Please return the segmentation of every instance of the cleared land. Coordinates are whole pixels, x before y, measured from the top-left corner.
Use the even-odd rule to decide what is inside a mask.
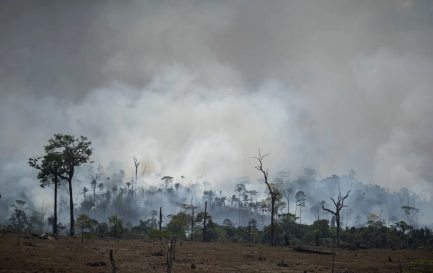
[[[158,256],[167,252],[167,241],[161,241],[94,239],[85,240],[83,245],[80,238],[60,238],[56,240],[46,240],[23,236],[18,239],[18,235],[10,234],[0,234],[0,272],[111,272],[111,268],[108,251],[112,248],[119,273],[128,272],[166,272],[166,256]],[[198,242],[178,241],[176,251],[176,258],[172,272],[305,272],[331,272],[331,266],[332,256],[327,255],[300,253],[286,247],[272,247],[265,245],[252,245],[225,243],[202,243]],[[335,259],[335,272],[354,272],[358,273],[379,272],[399,272],[399,260],[404,266],[407,262],[419,259],[433,259],[433,252],[424,250],[338,250]],[[97,266],[91,266],[87,264],[96,262],[103,262],[107,265]],[[287,266],[283,267],[278,265],[283,260]]]

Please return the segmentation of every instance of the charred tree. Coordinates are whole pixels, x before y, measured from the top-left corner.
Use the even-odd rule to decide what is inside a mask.
[[[207,229],[206,225],[207,215],[207,201],[205,201],[205,208],[203,218],[203,240],[205,243],[206,239],[206,235]]]
[[[271,240],[270,244],[273,245],[275,244],[275,229],[274,225],[275,211],[275,203],[277,198],[278,192],[274,189],[272,187],[268,180],[269,171],[264,169],[263,165],[263,161],[264,157],[268,156],[270,154],[266,154],[262,155],[259,149],[258,154],[255,158],[256,160],[257,158],[258,164],[255,168],[261,172],[263,174],[264,180],[265,185],[266,185],[270,195],[271,201]]]
[[[340,212],[344,207],[348,206],[344,205],[344,201],[348,198],[350,191],[347,192],[343,197],[340,190],[338,194],[337,200],[331,197],[330,199],[331,199],[335,207],[335,211],[325,207],[325,201],[322,201],[321,205],[323,210],[328,212],[332,214],[335,218],[336,224],[336,231],[337,247],[339,247],[340,243],[340,228],[341,224],[340,217]]]
[[[159,230],[161,233],[162,229],[162,207],[160,207],[159,214],[159,222],[158,220]]]
[[[135,168],[135,181],[133,181],[137,184],[135,185],[138,185],[138,168],[140,163],[137,158],[134,157],[133,159]],[[132,190],[134,196],[134,183],[132,183]]]
[[[191,241],[195,240],[194,239],[194,234],[195,218],[195,205],[194,207],[191,201],[191,211],[192,209],[191,215],[192,213],[191,222]]]

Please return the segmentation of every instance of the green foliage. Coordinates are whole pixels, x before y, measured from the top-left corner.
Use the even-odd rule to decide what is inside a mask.
[[[433,273],[433,260],[431,260],[420,259],[408,263],[405,267],[405,272],[414,273],[420,273],[418,272],[427,273]]]
[[[98,222],[94,219],[90,218],[89,216],[85,214],[80,214],[76,221],[76,228],[78,231],[85,230],[83,231],[88,231],[93,233],[96,232],[96,229],[98,225]]]
[[[141,234],[146,235],[150,234],[151,231],[158,228],[158,224],[155,218],[151,218],[144,221],[142,220],[140,220],[140,224],[138,226],[132,227],[131,232],[133,233],[137,233]]]
[[[207,218],[206,231],[206,241],[216,241],[220,238],[223,238],[224,236],[222,227],[214,223],[211,218]],[[199,238],[203,236],[199,236],[195,238]]]
[[[110,226],[110,232],[112,236],[116,238],[120,238],[122,235],[124,231],[123,224],[122,220],[115,215],[114,215],[109,218],[108,217],[108,221]]]
[[[44,147],[47,153],[43,156],[36,157],[32,158],[29,158],[29,166],[33,167],[39,171],[37,177],[41,183],[41,187],[45,187],[51,184],[62,182],[60,177],[66,175],[66,169],[64,168],[62,154],[58,152],[52,151],[47,150],[47,146]]]
[[[180,238],[186,238],[186,235],[189,228],[189,224],[191,221],[191,216],[190,216],[183,212],[178,213],[178,214],[171,216],[171,220],[168,224],[167,227],[167,231],[171,233],[174,236]]]
[[[9,225],[10,229],[16,232],[22,232],[27,231],[31,229],[31,226],[27,218],[26,214],[24,210],[25,205],[25,201],[21,200],[16,200],[16,204],[11,205],[14,209],[9,219]]]
[[[76,167],[89,162],[92,151],[90,147],[91,143],[86,137],[75,138],[74,136],[65,134],[55,134],[53,138],[48,140],[48,145],[44,146],[45,151],[45,155],[29,159],[29,164],[30,166],[39,170],[38,177],[43,188],[53,182],[56,186],[61,181],[67,181],[69,185],[70,203],[70,232],[72,236],[74,233],[74,217],[72,191],[72,181]]]
[[[171,233],[168,231],[164,230],[160,231],[158,229],[154,229],[150,231],[149,235],[148,235],[150,239],[167,239],[171,238]]]
[[[295,196],[296,201],[298,206],[300,207],[304,207],[305,206],[306,196],[304,192],[305,191],[298,191]]]
[[[357,228],[353,227],[342,232],[342,237],[344,243],[351,244],[362,244],[377,248],[431,248],[433,244],[433,236],[431,230],[427,228],[414,229],[414,228],[402,221],[390,227],[384,226],[382,222],[372,222],[369,226]]]
[[[283,196],[284,197],[281,191],[272,184],[274,193],[275,193],[275,205],[274,203],[275,208],[275,212],[277,215],[277,212],[285,208],[286,204],[283,200]],[[269,194],[266,199],[265,199],[263,204],[260,204],[268,211],[272,210],[271,209],[271,197]]]
[[[96,227],[96,234],[101,237],[105,237],[104,236],[108,235],[109,231],[109,228],[107,224],[105,223],[99,223]]]
[[[43,214],[37,212],[33,212],[31,217],[28,220],[29,224],[29,228],[33,231],[32,232],[42,233],[43,232],[44,224]]]
[[[45,146],[45,152],[48,154],[60,154],[63,161],[63,166],[65,167],[66,171],[70,171],[73,167],[79,166],[88,162],[90,157],[92,153],[92,149],[90,148],[91,142],[87,140],[87,138],[81,135],[80,138],[75,138],[74,136],[65,134],[55,134],[53,138],[49,140],[49,145]]]
[[[310,235],[314,235],[314,244],[317,246],[321,245],[323,240],[321,239],[324,238],[329,238],[330,234],[329,223],[329,221],[324,219],[322,220],[316,220],[310,227],[310,231],[312,232],[309,232]],[[312,241],[311,238],[310,241]]]
[[[204,216],[205,218],[205,213],[203,212],[201,212],[197,214],[195,220],[196,223],[202,223],[203,221]],[[212,217],[207,213],[206,218],[207,221],[212,221]]]
[[[289,241],[297,237],[301,237],[301,232],[297,223],[296,225],[296,221],[298,218],[293,214],[289,213],[280,214],[277,223],[279,232],[277,232],[277,241],[278,241],[285,244],[286,243],[286,239]],[[267,234],[265,228],[265,235]]]
[[[223,226],[229,227],[233,227],[233,224],[231,220],[229,219],[224,219],[223,224]]]

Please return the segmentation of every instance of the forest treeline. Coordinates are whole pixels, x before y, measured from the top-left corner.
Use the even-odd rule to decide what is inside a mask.
[[[125,172],[120,170],[108,176],[101,168],[88,168],[87,182],[82,182],[79,189],[73,188],[77,183],[75,176],[78,166],[89,164],[92,153],[91,142],[84,137],[76,138],[70,135],[56,134],[44,148],[45,154],[29,159],[29,165],[37,170],[38,186],[53,189],[54,212],[47,214],[34,208],[30,200],[16,200],[11,206],[10,212],[3,224],[5,231],[18,232],[45,233],[50,226],[52,234],[84,234],[88,237],[149,238],[175,237],[187,240],[260,243],[270,243],[276,245],[332,245],[386,248],[409,248],[432,247],[433,239],[431,228],[420,226],[418,218],[422,210],[415,205],[422,203],[417,196],[405,189],[392,193],[376,185],[365,185],[356,180],[356,174],[352,171],[345,175],[320,178],[318,172],[312,169],[306,169],[303,175],[293,180],[287,172],[270,173],[265,165],[268,154],[258,152],[256,169],[264,178],[257,182],[262,191],[254,189],[246,176],[233,180],[233,191],[229,194],[224,194],[205,181],[201,183],[184,183],[185,177],[155,175],[159,186],[142,185],[144,172],[139,172],[140,161],[133,157],[135,172],[130,180],[125,179]],[[8,197],[2,196],[0,201],[4,204]]]
[[[187,207],[185,210],[167,217],[161,216],[155,210],[150,218],[142,220],[136,225],[127,225],[120,215],[112,215],[104,221],[99,221],[90,217],[86,214],[80,214],[76,220],[76,234],[82,235],[86,238],[108,237],[130,239],[134,238],[147,239],[170,238],[175,237],[179,239],[213,242],[260,243],[269,243],[271,235],[270,225],[266,225],[263,229],[259,229],[255,219],[251,219],[247,226],[235,226],[230,219],[224,219],[222,225],[214,222],[212,215],[202,211],[193,216]],[[341,230],[341,246],[352,248],[420,248],[433,249],[433,234],[430,228],[415,228],[402,220],[388,227],[373,217],[368,221],[367,225],[359,227],[346,227]],[[294,214],[284,213],[277,216],[275,230],[275,245],[301,246],[305,245],[324,246],[330,247],[335,244],[336,230],[335,223],[324,219],[314,221],[311,225],[297,223]],[[5,227],[7,232],[43,233],[45,224],[37,215],[26,217],[24,201],[17,200],[9,220]],[[61,224],[57,224],[60,233],[67,228]],[[162,227],[163,219],[168,219]],[[203,223],[206,223],[206,229],[203,228]]]

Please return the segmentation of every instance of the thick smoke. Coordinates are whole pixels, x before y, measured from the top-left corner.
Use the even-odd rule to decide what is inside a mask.
[[[258,177],[252,157],[259,148],[271,154],[265,163],[273,175],[279,170],[290,171],[296,177],[307,167],[318,169],[324,176],[356,169],[360,180],[394,190],[406,187],[429,199],[433,190],[433,107],[433,56],[433,4],[428,1],[368,1],[360,3],[341,1],[294,2],[268,1],[134,1],[126,2],[111,1],[37,2],[1,1],[0,14],[0,192],[13,200],[23,195],[40,202],[52,194],[39,188],[34,173],[26,164],[27,157],[42,153],[42,147],[54,133],[62,132],[88,136],[95,150],[93,160],[114,172],[124,168],[127,179],[133,176],[132,155],[146,163],[149,172],[186,177],[186,183],[194,182],[200,177],[227,191],[232,190],[229,178],[246,175],[254,182]]]

